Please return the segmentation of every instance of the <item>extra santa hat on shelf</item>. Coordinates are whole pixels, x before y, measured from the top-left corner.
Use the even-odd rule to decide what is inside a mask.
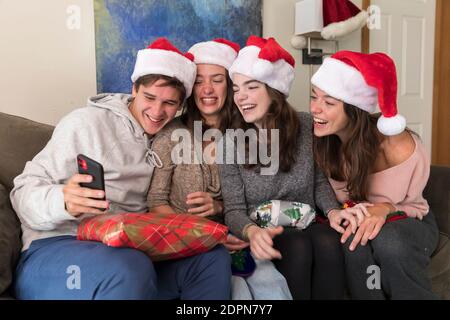
[[[403,132],[406,127],[406,122],[405,118],[397,113],[397,80],[395,64],[391,58],[385,54],[381,53],[366,54],[348,51],[340,51],[330,57],[325,59],[323,64],[311,79],[311,83],[329,95],[344,102],[355,106],[370,113],[374,112],[378,103],[382,114],[377,123],[378,130],[385,135],[392,136]]]
[[[231,79],[235,73],[241,74],[264,83],[288,96],[294,79],[294,75],[295,59],[272,38],[266,39],[252,35],[248,39],[245,47],[239,51],[238,56],[232,65],[229,70]]]
[[[222,38],[218,38],[213,40],[198,43],[192,46],[187,52],[194,54],[194,62],[197,64],[213,64],[221,66],[228,70],[236,58],[240,49],[240,45],[234,42]]]
[[[292,38],[292,45],[299,49],[305,47],[306,43],[306,38],[301,35],[312,33],[319,32],[323,39],[332,40],[349,34],[361,28],[366,24],[368,17],[368,13],[360,9],[349,0],[303,0],[296,3],[295,34],[297,35]]]
[[[366,24],[368,16],[367,12],[361,10],[349,0],[323,0],[323,22],[324,26],[321,32],[322,37],[325,39],[334,39],[338,37],[344,36],[361,28]]]
[[[192,91],[196,75],[196,65],[194,62],[194,56],[190,53],[184,54],[165,38],[158,38],[145,49],[139,50],[137,56],[135,67],[131,79],[133,83],[140,77],[151,74],[159,74],[177,78],[182,82],[186,90],[186,97],[189,97]]]

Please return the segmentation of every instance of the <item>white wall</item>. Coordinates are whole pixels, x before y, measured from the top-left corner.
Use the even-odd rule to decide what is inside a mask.
[[[86,105],[86,97],[96,93],[95,43],[94,28],[93,0],[0,0],[0,92],[1,96],[0,112],[18,115],[49,124],[56,124],[63,115],[78,107]],[[80,10],[80,29],[70,30],[67,26],[67,21],[72,15],[66,11],[71,4],[76,4]]]
[[[310,80],[311,74],[309,65],[302,65],[302,59],[301,52],[290,45],[290,40],[294,33],[295,3],[299,0],[263,0],[263,37],[273,37],[286,49],[293,55],[296,60],[296,78],[291,91],[289,102],[297,109],[303,111],[307,111],[309,107],[310,87]],[[343,49],[357,51],[361,51],[361,31],[351,34],[339,41],[339,50]],[[313,44],[314,48],[323,48],[325,53],[334,49],[334,45],[325,47],[326,44],[320,43]],[[362,0],[353,0],[352,2],[361,8]],[[318,68],[314,67],[313,72]]]

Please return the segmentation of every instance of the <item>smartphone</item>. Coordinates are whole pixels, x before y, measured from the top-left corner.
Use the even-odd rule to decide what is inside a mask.
[[[77,160],[78,170],[79,174],[84,174],[91,175],[93,179],[90,183],[80,183],[80,186],[92,189],[101,190],[105,191],[104,174],[103,166],[98,162],[82,154],[77,155]],[[101,201],[106,199],[105,196]]]

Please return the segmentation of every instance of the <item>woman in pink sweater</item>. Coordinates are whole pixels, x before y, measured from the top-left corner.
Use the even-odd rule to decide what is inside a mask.
[[[315,155],[318,164],[327,175],[339,201],[347,206],[366,206],[369,215],[358,215],[358,230],[353,234],[346,221],[332,214],[329,215],[330,225],[342,234],[341,240],[345,253],[347,281],[351,296],[356,299],[434,299],[426,269],[438,240],[438,229],[434,218],[422,193],[428,180],[430,167],[429,157],[418,136],[406,128],[406,120],[396,112],[397,84],[395,65],[391,58],[382,53],[366,54],[347,51],[342,51],[326,59],[311,81],[313,85],[310,110],[314,117]],[[383,115],[372,115],[378,103]]]

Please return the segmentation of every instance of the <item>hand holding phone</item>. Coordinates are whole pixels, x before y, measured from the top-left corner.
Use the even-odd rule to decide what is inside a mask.
[[[102,190],[105,191],[104,178],[104,173],[103,166],[98,162],[80,153],[77,157],[78,170],[79,174],[86,174],[92,176],[92,182],[88,183],[80,183],[80,186],[87,188],[98,190]],[[105,196],[102,200],[106,200]]]
[[[109,206],[109,202],[105,200],[105,189],[103,169],[101,164],[83,155],[78,155],[76,159],[79,173],[72,176],[67,182],[63,189],[65,209],[71,215],[76,217],[84,213],[99,214],[103,213]]]

